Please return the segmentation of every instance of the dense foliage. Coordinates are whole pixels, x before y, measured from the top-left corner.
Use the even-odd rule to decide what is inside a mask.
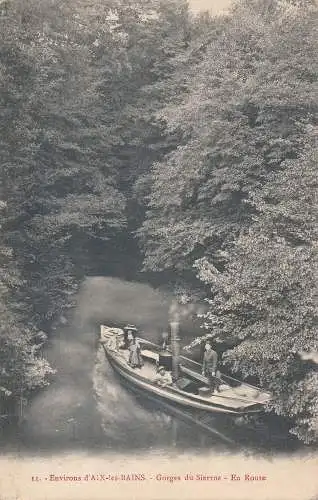
[[[187,95],[176,106],[172,103],[161,112],[170,133],[179,133],[182,138],[178,147],[152,168],[147,216],[140,232],[145,251],[145,267],[158,271],[172,270],[197,288],[194,273],[211,290],[208,294],[209,309],[203,319],[205,328],[218,340],[237,346],[224,355],[224,360],[244,376],[253,376],[274,395],[271,407],[278,414],[294,419],[294,432],[307,442],[317,439],[317,373],[315,364],[302,361],[300,351],[317,351],[317,303],[315,272],[317,268],[317,233],[315,226],[317,219],[317,153],[315,147],[317,136],[317,8],[310,5],[269,2],[240,2],[233,10],[230,16],[220,21],[218,34],[204,44],[204,57],[197,64],[196,73],[191,69]]]
[[[315,124],[317,108],[317,88],[315,63],[317,20],[310,10],[285,5],[266,9],[266,5],[248,3],[237,6],[231,17],[221,23],[218,35],[205,45],[205,55],[188,82],[188,94],[181,104],[171,103],[160,115],[166,119],[169,132],[178,132],[182,138],[179,147],[153,168],[147,217],[141,230],[146,256],[145,265],[152,269],[180,268],[182,272],[192,267],[195,259],[211,254],[215,260],[223,260],[217,252],[231,244],[242,228],[250,225],[255,211],[246,202],[249,194],[267,182],[268,175],[279,168],[282,162],[289,158],[297,158],[307,143],[307,131],[310,124]]]
[[[158,157],[157,149],[147,145],[160,126],[152,123],[151,108],[160,106],[160,87],[150,102],[147,87],[151,83],[157,83],[171,72],[169,61],[178,52],[188,36],[187,11],[182,2],[168,5],[144,1],[130,5],[117,3],[113,12],[114,2],[96,2],[92,5],[79,0],[70,9],[67,2],[27,2],[14,0],[1,4],[0,56],[1,68],[1,197],[3,205],[1,230],[4,242],[12,254],[12,264],[20,279],[7,290],[8,301],[13,304],[12,313],[19,322],[21,337],[29,340],[20,347],[27,360],[32,361],[34,353],[28,350],[32,342],[29,331],[44,329],[49,335],[51,326],[72,303],[78,285],[85,274],[97,272],[108,274],[122,272],[123,262],[122,254],[127,254],[129,215],[129,192],[139,170],[144,170],[154,156]],[[12,358],[9,343],[15,342],[17,332],[4,317],[3,324],[4,336],[3,358]],[[144,116],[139,115],[139,107],[145,106]],[[7,263],[2,259],[4,270]]]
[[[74,303],[77,288],[87,273],[133,277],[143,269],[156,274],[164,285],[172,282],[207,300],[209,308],[202,322],[215,338],[236,346],[224,355],[224,361],[244,376],[253,376],[274,394],[271,410],[294,419],[294,432],[307,442],[317,439],[317,385],[315,363],[301,359],[301,351],[316,351],[316,302],[315,287],[316,249],[317,81],[317,8],[313,3],[270,0],[240,0],[227,15],[212,18],[205,14],[193,19],[184,0],[100,0],[52,1],[7,0],[0,3],[0,58],[1,238],[1,363],[0,388],[4,397],[21,394],[46,383],[50,368],[41,356],[41,344],[63,312]]]
[[[317,439],[318,428],[317,371],[315,363],[302,361],[302,351],[314,352],[318,351],[317,332],[317,291],[316,282],[317,260],[317,169],[318,151],[314,150],[298,160],[289,161],[286,169],[272,175],[262,193],[257,193],[253,198],[253,205],[257,207],[259,214],[256,221],[247,232],[242,232],[227,256],[226,271],[221,274],[206,258],[196,262],[201,279],[210,285],[213,296],[209,301],[211,307],[205,316],[205,325],[218,340],[233,338],[237,345],[225,354],[225,361],[245,376],[255,376],[263,386],[269,388],[274,396],[270,406],[277,414],[295,417],[294,432],[307,442]]]

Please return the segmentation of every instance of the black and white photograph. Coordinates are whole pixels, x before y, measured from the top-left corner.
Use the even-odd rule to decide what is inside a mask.
[[[318,3],[311,0],[0,0],[0,500],[318,500],[318,295],[317,290],[318,172]]]

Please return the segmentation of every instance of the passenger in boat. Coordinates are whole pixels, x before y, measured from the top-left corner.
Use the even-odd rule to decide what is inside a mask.
[[[125,348],[128,349],[134,338],[135,339],[137,336],[138,331],[137,328],[133,325],[128,325],[123,329],[124,333],[124,340]]]
[[[218,360],[218,356],[216,352],[212,348],[211,344],[208,341],[205,346],[205,350],[203,358],[202,374],[208,378],[210,388],[213,393],[216,388],[218,390],[220,384],[216,376],[216,372]]]
[[[127,334],[127,341],[128,347],[134,342],[135,338],[135,337],[131,331],[128,331]]]
[[[130,353],[129,356],[128,364],[133,368],[141,368],[143,365],[143,360],[141,354],[141,347],[139,341],[135,338],[133,337],[128,349]]]
[[[155,377],[153,381],[153,382],[162,387],[165,387],[171,385],[173,382],[170,372],[167,372],[163,366],[160,366],[158,369],[157,375]]]

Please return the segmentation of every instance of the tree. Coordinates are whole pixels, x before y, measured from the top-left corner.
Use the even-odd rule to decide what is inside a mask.
[[[26,319],[39,327],[48,329],[52,321],[59,316],[87,269],[87,248],[91,239],[102,237],[103,241],[110,241],[125,225],[124,209],[125,200],[116,187],[116,172],[114,167],[102,157],[107,148],[107,143],[103,144],[104,134],[98,132],[96,121],[98,98],[90,62],[93,41],[89,26],[85,31],[79,19],[64,16],[69,13],[64,3],[55,3],[53,12],[48,4],[29,4],[25,7],[18,2],[13,2],[6,21],[14,30],[15,35],[4,31],[4,41],[10,49],[9,53],[18,53],[20,58],[15,69],[11,55],[5,61],[6,73],[17,77],[7,78],[7,89],[3,94],[4,110],[12,119],[6,122],[3,152],[6,157],[2,170],[7,208],[3,229],[7,243],[12,247],[25,284],[19,291],[19,298],[26,312]],[[19,145],[12,154],[12,143],[19,138]],[[113,47],[109,44],[109,55]]]
[[[1,315],[0,338],[0,403],[1,413],[5,414],[17,401],[28,398],[31,392],[48,384],[49,378],[53,371],[46,360],[41,356],[41,347],[46,336],[25,326],[18,313],[18,308],[11,298],[15,290],[21,286],[21,279],[12,259],[12,250],[3,245],[0,249],[1,266],[0,271],[0,311]]]
[[[218,340],[232,339],[237,345],[225,354],[224,361],[245,376],[256,376],[261,385],[272,391],[273,395],[269,408],[278,414],[294,419],[292,432],[306,442],[317,440],[318,434],[317,420],[318,416],[317,372],[316,365],[309,360],[302,360],[301,351],[310,352],[318,350],[316,330],[317,324],[317,291],[315,278],[317,271],[317,170],[318,150],[310,148],[300,159],[285,162],[283,170],[272,175],[265,188],[254,195],[252,202],[258,213],[257,219],[248,231],[243,231],[227,258],[226,272],[220,273],[205,259],[197,262],[200,278],[211,287],[212,295],[209,301],[210,307],[205,317],[205,325]]]
[[[246,203],[250,193],[266,184],[268,176],[279,169],[285,160],[299,157],[307,143],[307,125],[314,123],[317,110],[316,101],[316,55],[316,30],[317,10],[313,7],[272,2],[240,2],[227,18],[221,18],[218,25],[211,28],[210,40],[204,42],[203,60],[191,69],[189,87],[182,103],[170,104],[160,114],[170,133],[179,136],[179,146],[153,167],[147,214],[139,234],[145,254],[144,268],[159,271],[172,270],[193,280],[192,265],[196,259],[206,256],[222,271],[224,264],[221,252],[230,247],[242,228],[248,228],[255,212],[254,207]]]

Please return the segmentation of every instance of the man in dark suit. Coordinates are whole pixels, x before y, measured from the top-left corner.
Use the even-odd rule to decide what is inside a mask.
[[[216,378],[216,372],[218,360],[218,356],[216,352],[212,349],[211,345],[208,341],[205,346],[205,350],[204,352],[203,359],[202,374],[208,378],[210,388],[212,392],[219,386],[218,381]]]

